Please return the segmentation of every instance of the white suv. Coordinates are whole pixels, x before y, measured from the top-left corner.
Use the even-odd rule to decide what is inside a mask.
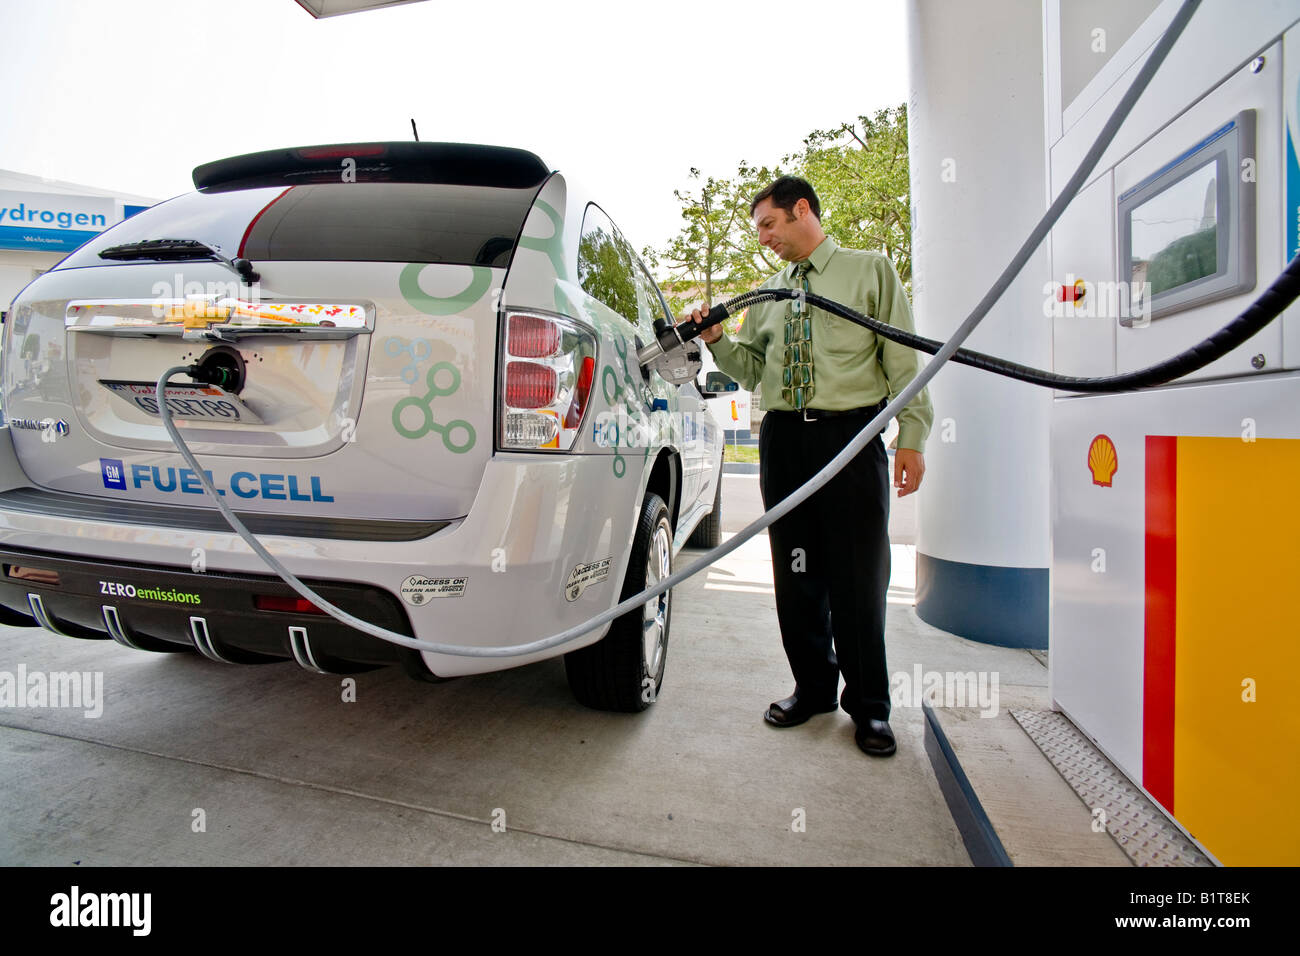
[[[378,143],[277,150],[209,163],[194,170],[196,191],[157,205],[98,236],[26,287],[11,305],[4,338],[3,401],[8,425],[0,439],[0,620],[157,651],[194,649],[217,661],[248,663],[291,659],[314,671],[340,673],[400,662],[415,676],[437,679],[509,667],[564,653],[570,685],[583,704],[641,711],[663,682],[671,594],[552,650],[504,659],[417,652],[364,635],[323,614],[274,576],[224,522],[171,442],[157,414],[152,384],[171,365],[200,368],[194,384],[173,380],[166,403],[218,489],[272,554],[325,598],[360,618],[419,639],[479,647],[519,646],[581,623],[667,575],[678,547],[717,542],[722,438],[695,382],[675,385],[637,365],[637,349],[653,340],[655,320],[673,320],[652,278],[603,210],[532,153],[505,148],[433,143]]]

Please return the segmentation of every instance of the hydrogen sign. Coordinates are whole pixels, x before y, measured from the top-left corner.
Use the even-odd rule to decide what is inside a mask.
[[[67,252],[73,250],[121,219],[114,198],[0,190],[0,248]]]

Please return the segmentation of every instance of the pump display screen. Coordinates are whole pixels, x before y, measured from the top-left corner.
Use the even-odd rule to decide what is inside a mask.
[[[1156,318],[1245,292],[1255,287],[1255,111],[1246,109],[1180,154],[1166,159],[1143,179],[1117,197],[1119,276],[1150,306],[1150,316]],[[1132,317],[1120,316],[1120,325],[1133,325]]]
[[[1150,282],[1150,294],[1155,295],[1219,273],[1218,188],[1218,163],[1211,160],[1131,211],[1131,282]]]

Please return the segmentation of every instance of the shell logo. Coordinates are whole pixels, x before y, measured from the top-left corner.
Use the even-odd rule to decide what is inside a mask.
[[[1099,434],[1092,441],[1089,447],[1087,460],[1093,483],[1103,487],[1112,487],[1112,479],[1118,468],[1117,450],[1112,440],[1106,434]]]

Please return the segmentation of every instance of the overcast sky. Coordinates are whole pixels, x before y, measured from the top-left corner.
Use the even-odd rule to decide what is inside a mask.
[[[810,3],[660,0],[652,5],[571,0],[434,0],[317,21],[291,0],[0,0],[0,90],[0,168],[161,198],[189,190],[192,167],[215,158],[285,146],[411,138],[409,118],[416,118],[421,139],[511,145],[534,151],[548,164],[588,183],[636,247],[663,243],[677,231],[679,215],[671,192],[685,185],[692,165],[712,175],[729,176],[740,160],[772,164],[799,146],[803,135],[907,100],[907,58],[903,0]]]

